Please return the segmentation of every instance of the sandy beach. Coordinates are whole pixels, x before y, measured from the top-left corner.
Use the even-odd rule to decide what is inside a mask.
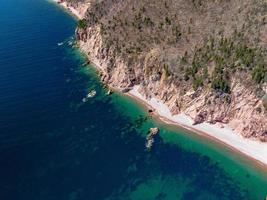
[[[247,139],[236,133],[232,129],[225,124],[223,128],[216,124],[203,123],[195,125],[194,126],[192,121],[189,117],[184,114],[172,115],[168,107],[161,101],[154,98],[148,100],[138,92],[139,85],[135,87],[127,93],[131,96],[145,103],[149,107],[153,108],[160,119],[168,124],[176,125],[184,128],[201,135],[205,134],[205,135],[215,139],[220,142],[241,153],[257,161],[266,168],[267,164],[267,144],[262,142],[251,139]],[[52,0],[60,5],[61,5],[74,14],[77,18],[81,19],[82,17],[77,10],[69,6],[65,3],[60,3],[60,0]],[[97,61],[92,58],[90,59],[98,70],[102,70],[101,66],[99,66]]]
[[[233,149],[235,149],[244,154],[258,161],[262,164],[267,165],[267,144],[251,139],[247,139],[236,133],[232,129],[225,124],[223,129],[218,125],[214,124],[204,123],[193,125],[193,121],[189,117],[184,114],[172,115],[168,107],[164,103],[159,100],[152,98],[149,100],[142,96],[138,91],[139,86],[135,86],[132,90],[128,91],[130,95],[144,102],[149,106],[154,109],[157,114],[159,115],[160,119],[167,123],[171,124],[178,125],[189,130],[212,137],[231,147]]]
[[[62,6],[67,10],[69,10],[73,15],[79,19],[82,19],[83,17],[76,9],[70,6],[68,6],[66,2],[62,2],[61,0],[51,0]]]

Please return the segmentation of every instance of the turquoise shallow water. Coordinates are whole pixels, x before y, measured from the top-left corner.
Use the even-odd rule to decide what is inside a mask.
[[[267,179],[266,172],[245,158],[218,144],[178,128],[166,125],[155,119],[151,118],[144,107],[128,97],[115,93],[110,96],[106,96],[106,92],[99,81],[96,70],[92,66],[82,67],[84,60],[83,56],[76,50],[69,47],[67,43],[73,35],[76,23],[74,19],[55,4],[42,0],[0,0],[0,159],[0,199],[8,200],[27,199],[46,200],[83,200],[120,199],[125,200],[220,199],[263,199],[267,193]],[[153,126],[158,126],[161,130],[151,151],[145,150],[145,139],[148,129]],[[92,88],[98,92],[95,97],[85,103],[81,101]],[[65,43],[61,46],[57,46],[61,42]]]

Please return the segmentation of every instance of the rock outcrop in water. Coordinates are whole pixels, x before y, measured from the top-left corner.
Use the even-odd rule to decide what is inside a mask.
[[[103,81],[111,86],[122,89],[130,88],[136,85],[140,85],[140,92],[148,98],[155,97],[163,101],[171,110],[172,114],[184,113],[192,118],[195,124],[205,122],[227,124],[237,132],[248,138],[253,137],[263,141],[267,141],[267,49],[267,2],[263,0],[167,0],[163,1],[153,0],[138,1],[134,0],[66,0],[71,6],[79,10],[87,4],[88,10],[83,14],[84,19],[80,21],[76,33],[77,39],[80,47],[89,57],[91,61],[101,68]]]

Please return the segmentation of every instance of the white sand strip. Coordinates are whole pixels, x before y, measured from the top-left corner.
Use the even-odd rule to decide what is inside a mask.
[[[60,1],[62,0],[51,0],[62,6],[67,10],[68,10],[79,19],[81,19],[84,17],[79,13],[80,12],[73,7],[66,4],[68,3],[64,2]]]
[[[152,98],[149,100],[142,96],[138,91],[139,86],[135,86],[129,93],[131,95],[143,101],[150,106],[155,109],[156,112],[164,119],[164,118],[176,124],[191,130],[193,131],[199,130],[197,131],[203,132],[209,136],[213,137],[224,143],[241,152],[252,158],[257,160],[266,165],[267,165],[267,144],[262,142],[251,139],[247,139],[236,133],[227,126],[222,128],[215,124],[203,123],[197,125],[193,125],[192,121],[189,117],[184,114],[172,115],[169,109],[162,101]]]
[[[189,117],[184,114],[172,115],[168,107],[161,101],[154,98],[148,100],[138,92],[139,86],[135,86],[129,93],[131,95],[141,100],[156,110],[156,111],[162,118],[162,120],[167,119],[165,122],[169,123],[170,121],[178,125],[190,130],[194,131],[199,130],[197,131],[203,132],[209,136],[213,137],[226,144],[237,150],[254,159],[259,161],[267,166],[267,144],[262,142],[250,139],[247,139],[238,134],[233,132],[230,128],[226,126],[222,128],[215,124],[204,123],[196,125],[192,125],[193,121]],[[66,2],[62,2],[62,4],[60,0],[52,0],[60,5],[61,5],[75,15],[77,18],[82,19],[83,17],[74,7],[68,6]],[[96,62],[95,66],[101,70],[100,64]]]

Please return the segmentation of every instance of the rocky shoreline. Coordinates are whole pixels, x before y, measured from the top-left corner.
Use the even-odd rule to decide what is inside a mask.
[[[266,111],[264,111],[263,102],[267,92],[267,83],[263,83],[260,89],[263,94],[264,98],[259,98],[251,88],[232,78],[230,86],[231,90],[230,94],[225,93],[212,90],[208,88],[201,87],[195,90],[191,88],[185,88],[181,82],[173,80],[165,66],[160,70],[156,66],[164,65],[166,57],[170,63],[172,54],[171,50],[163,50],[157,47],[151,49],[148,53],[135,56],[129,56],[126,54],[116,54],[116,45],[107,44],[103,36],[103,32],[101,24],[90,24],[85,27],[78,27],[76,31],[77,42],[82,52],[86,54],[91,62],[100,70],[101,80],[106,84],[123,92],[128,92],[138,85],[138,92],[148,101],[153,98],[163,103],[170,111],[173,116],[181,114],[187,116],[192,122],[193,128],[204,123],[214,124],[218,127],[230,127],[232,134],[241,135],[246,138],[251,138],[251,143],[256,139],[262,142],[267,142],[267,122]],[[79,13],[79,18],[82,19],[90,17],[84,10],[85,8],[90,9],[90,1],[73,1],[69,0],[58,2],[71,10],[76,9],[75,13]],[[263,155],[267,155],[266,145],[262,146],[263,143],[258,147],[263,148],[261,152]]]
[[[130,63],[133,61],[126,58],[114,57],[111,49],[107,49],[103,43],[99,28],[91,27],[87,27],[87,30],[79,29],[76,30],[76,34],[80,48],[101,71],[101,78],[103,82],[122,91],[128,91],[136,85],[140,85],[139,92],[148,99],[154,97],[164,102],[170,109],[173,115],[183,113],[190,117],[194,121],[194,125],[206,122],[213,124],[218,124],[223,127],[225,123],[230,126],[235,132],[240,134],[247,138],[253,137],[258,139],[263,142],[267,142],[267,122],[266,113],[257,111],[257,107],[262,110],[262,100],[257,97],[253,92],[240,83],[233,81],[231,84],[232,91],[231,95],[221,93],[204,89],[195,91],[191,89],[186,92],[179,88],[179,84],[171,83],[164,73],[153,75],[147,79],[143,76],[146,72],[142,70],[142,65],[149,65],[145,62],[153,62],[159,52],[153,52],[154,55],[147,57],[138,59],[136,63]],[[263,91],[267,94],[267,83],[263,87]],[[130,64],[135,66],[129,69]]]
[[[267,98],[267,82],[261,86],[260,90],[264,97],[259,98],[253,89],[232,78],[230,86],[231,90],[231,94],[224,93],[219,91],[215,91],[208,88],[199,88],[195,90],[186,86],[182,86],[183,83],[170,76],[165,68],[162,69],[156,66],[165,66],[165,60],[170,59],[166,62],[172,62],[172,52],[166,52],[159,48],[153,48],[147,53],[134,56],[130,56],[126,54],[117,54],[116,49],[116,45],[107,44],[102,32],[103,32],[101,23],[99,24],[89,25],[85,28],[78,28],[76,31],[77,40],[82,51],[89,56],[91,61],[97,65],[101,69],[102,81],[107,84],[113,87],[118,88],[123,91],[127,91],[135,85],[140,85],[139,92],[148,99],[154,97],[164,102],[170,109],[173,115],[183,113],[190,117],[194,121],[194,125],[206,122],[213,124],[218,124],[223,127],[225,123],[232,128],[235,132],[240,134],[247,138],[256,138],[263,142],[267,142],[267,113],[264,109],[262,100]],[[80,10],[80,3],[69,3],[78,10]],[[86,12],[83,18],[90,18]]]

